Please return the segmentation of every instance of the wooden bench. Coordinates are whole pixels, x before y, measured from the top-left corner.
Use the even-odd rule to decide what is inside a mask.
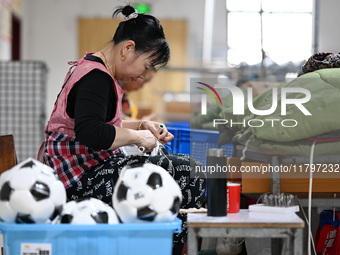
[[[17,164],[17,160],[14,142],[14,138],[13,135],[2,135],[4,136],[0,136],[0,174],[16,165]],[[0,235],[0,254],[4,254],[3,247],[3,238],[1,234]]]
[[[13,135],[2,135],[4,136],[0,136],[0,174],[5,171],[11,168],[17,164],[17,160],[14,142],[14,138]]]

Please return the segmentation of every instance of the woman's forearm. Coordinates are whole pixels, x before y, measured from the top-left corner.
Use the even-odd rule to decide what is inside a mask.
[[[136,130],[142,130],[143,128],[143,123],[145,123],[145,121],[141,120],[123,120],[122,123],[123,128],[126,128]]]
[[[145,151],[146,152],[150,152],[157,144],[156,142],[157,140],[153,134],[148,130],[136,130],[125,128],[120,128],[116,127],[116,135],[115,139],[110,148],[111,149],[115,149],[119,147],[128,145],[133,144],[134,144],[139,147],[144,147]]]

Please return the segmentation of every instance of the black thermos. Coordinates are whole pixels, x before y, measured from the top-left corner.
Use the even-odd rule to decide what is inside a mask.
[[[225,149],[216,148],[208,149],[208,153],[206,161],[207,163],[207,198],[208,212],[208,216],[227,216],[226,196],[226,192],[227,174],[220,170],[226,166],[226,162]],[[211,170],[208,172],[209,168]]]

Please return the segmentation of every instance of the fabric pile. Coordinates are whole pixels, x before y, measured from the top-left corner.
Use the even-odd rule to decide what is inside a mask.
[[[315,148],[315,156],[340,154],[340,120],[339,116],[340,102],[340,55],[327,53],[323,54],[319,53],[311,57],[302,68],[304,74],[287,83],[281,84],[277,89],[277,109],[272,113],[265,116],[256,115],[251,112],[245,103],[245,115],[234,115],[231,109],[224,109],[220,114],[220,118],[226,119],[229,123],[223,125],[219,125],[220,133],[219,145],[231,142],[235,144],[245,144],[248,142],[249,147],[272,151],[286,152],[290,154],[308,156],[310,153],[311,146],[315,140],[318,144]],[[302,88],[310,91],[311,97],[308,102],[302,104],[312,115],[306,115],[294,104],[286,104],[286,115],[282,115],[281,110],[281,92],[282,88]],[[260,95],[253,100],[253,105],[255,109],[262,110],[270,109],[273,104],[273,91],[269,90]],[[301,93],[287,93],[287,99],[300,99],[306,96]],[[230,121],[234,123],[246,123],[231,126]],[[324,61],[321,65],[320,61]]]

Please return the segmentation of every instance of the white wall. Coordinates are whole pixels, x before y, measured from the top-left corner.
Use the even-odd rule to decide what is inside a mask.
[[[47,95],[47,115],[51,113],[54,102],[59,91],[68,68],[67,62],[70,60],[76,60],[78,52],[77,47],[77,19],[80,17],[103,17],[110,18],[114,7],[123,4],[128,1],[116,0],[22,0],[22,12],[23,28],[22,43],[23,47],[22,51],[23,59],[38,60],[46,61],[49,69]],[[152,5],[152,14],[161,19],[163,18],[184,19],[188,20],[188,59],[192,61],[199,60],[202,55],[204,18],[204,0],[144,0]],[[340,8],[340,0],[320,0],[320,14],[318,52],[325,51],[340,52],[340,35],[336,30],[336,21]],[[219,22],[215,22],[213,44],[214,49],[213,54],[216,54],[216,50],[223,55],[223,50],[226,46],[225,39],[226,37],[225,16],[225,0],[216,0],[215,17],[223,20]]]
[[[320,4],[320,14],[319,29],[318,52],[327,52],[340,53],[340,34],[338,31],[339,18],[340,6],[340,0],[319,0]]]
[[[59,91],[68,68],[67,62],[70,60],[76,60],[78,52],[77,45],[77,19],[80,17],[101,17],[110,18],[115,7],[126,3],[119,0],[101,0],[97,1],[89,0],[22,0],[23,16],[23,37],[22,41],[23,47],[23,59],[41,60],[46,62],[49,69],[47,95],[47,113],[48,117],[52,110],[54,102]],[[152,8],[152,14],[158,18],[175,19],[184,19],[188,20],[188,53],[190,59],[200,59],[203,36],[203,26],[204,0],[151,0]],[[216,1],[224,2],[223,0]]]
[[[11,31],[12,9],[12,5],[11,1],[1,1],[0,4],[0,60],[10,60],[12,56],[11,55],[12,48],[11,45]]]

